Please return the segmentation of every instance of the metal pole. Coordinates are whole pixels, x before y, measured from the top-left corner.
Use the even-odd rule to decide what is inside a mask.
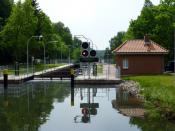
[[[27,75],[28,77],[29,69],[29,63],[28,50],[28,46],[31,39],[35,37],[35,38],[39,38],[39,39],[43,37],[42,35],[40,36],[32,36],[28,39],[27,44]]]
[[[69,65],[70,63],[70,47],[69,49]]]
[[[44,72],[46,68],[46,63],[45,50],[45,44],[43,44],[44,48]]]
[[[62,43],[61,45],[61,64],[62,62]]]
[[[29,38],[27,42],[27,77],[29,72],[28,70],[29,66],[29,64],[28,51],[28,46],[30,41],[33,37],[33,36]]]

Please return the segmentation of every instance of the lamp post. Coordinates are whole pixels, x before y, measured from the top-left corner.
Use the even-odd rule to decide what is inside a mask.
[[[69,49],[69,65],[70,63],[70,47]]]
[[[29,58],[28,53],[28,46],[32,38],[39,38],[39,40],[44,36],[41,35],[39,36],[31,36],[27,41],[27,75],[28,77],[29,69],[29,59],[28,56]]]
[[[46,68],[45,69],[46,66],[46,60],[45,53],[46,55],[45,50],[45,44],[43,44],[44,50],[44,71]],[[59,41],[49,41],[49,43],[48,41],[46,45],[50,43],[57,43]]]
[[[67,46],[69,47],[69,59],[68,57],[69,61],[69,65],[71,62],[71,52],[70,54],[72,47],[75,47],[72,45]]]
[[[91,39],[86,37],[83,35],[74,35],[74,37],[80,38],[84,38],[86,40],[91,42],[92,44],[92,49],[94,45],[95,45],[96,49],[97,51],[97,46],[96,46]]]

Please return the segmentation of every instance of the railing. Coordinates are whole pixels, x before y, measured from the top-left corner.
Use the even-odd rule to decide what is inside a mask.
[[[93,72],[93,64],[90,65],[90,78],[89,77],[89,68],[87,64],[85,67],[85,64],[81,66],[81,72],[79,73],[79,77],[77,78],[83,79],[98,79],[111,80],[120,79],[120,69],[115,67],[115,64],[102,63],[98,63],[97,66],[97,73],[94,77]]]

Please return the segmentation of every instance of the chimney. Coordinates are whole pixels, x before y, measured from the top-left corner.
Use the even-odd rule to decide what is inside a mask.
[[[151,44],[150,40],[148,35],[146,34],[144,37],[144,44],[147,45]]]

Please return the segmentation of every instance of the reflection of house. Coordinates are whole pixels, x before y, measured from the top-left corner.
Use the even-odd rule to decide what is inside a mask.
[[[112,104],[113,108],[117,109],[121,114],[132,117],[143,117],[145,112],[143,108],[143,104],[142,100],[139,99],[135,97],[129,95],[128,93],[124,92],[117,92],[116,97],[117,95],[116,100],[112,100]]]
[[[164,70],[164,55],[168,53],[168,51],[167,50],[156,43],[148,39],[148,36],[146,36],[145,35],[144,40],[130,40],[125,42],[120,46],[113,51],[116,55],[116,66],[120,66],[121,70],[121,75],[125,75],[134,74],[134,75],[139,74],[159,74],[163,72]]]

